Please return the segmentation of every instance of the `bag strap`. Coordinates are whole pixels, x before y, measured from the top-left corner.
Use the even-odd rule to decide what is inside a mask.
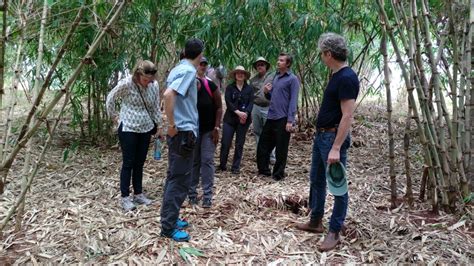
[[[155,125],[155,121],[154,121],[150,112],[147,106],[143,96],[138,86],[136,86],[137,91],[138,91],[143,103],[146,110],[150,118]]]
[[[206,77],[202,78],[199,78],[202,82],[203,83],[206,90],[211,97],[213,97],[213,94],[210,88],[208,81]]]

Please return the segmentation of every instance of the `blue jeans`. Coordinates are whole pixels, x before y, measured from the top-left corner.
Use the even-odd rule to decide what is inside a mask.
[[[203,199],[212,199],[213,194],[214,176],[215,170],[214,161],[214,157],[216,146],[212,139],[212,129],[211,131],[200,133],[200,136],[197,137],[196,146],[194,152],[194,159],[192,177],[191,185],[189,190],[188,197],[191,198],[197,198],[197,188],[199,184],[200,177],[202,177],[201,182],[203,193]]]
[[[311,210],[311,220],[313,221],[318,220],[323,218],[326,195],[326,171],[328,156],[334,142],[336,136],[336,132],[319,132],[315,134],[312,156],[312,162],[310,174],[310,188],[309,203]],[[334,196],[334,206],[329,225],[329,231],[334,232],[339,232],[344,222],[347,212],[349,197],[347,192],[344,196]],[[350,146],[350,135],[348,135],[341,146],[340,153],[340,160],[344,166],[346,166],[347,160],[347,151]]]
[[[162,235],[170,236],[176,226],[176,222],[179,217],[179,211],[188,193],[191,182],[191,176],[193,160],[193,151],[187,152],[180,149],[180,145],[185,136],[189,132],[185,131],[179,131],[178,134],[172,137],[167,136],[168,152],[168,167],[166,183],[165,183],[163,195],[163,200],[161,208],[161,217]]]

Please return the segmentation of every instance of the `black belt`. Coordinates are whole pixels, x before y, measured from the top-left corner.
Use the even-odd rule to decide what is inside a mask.
[[[337,132],[337,128],[335,127],[331,127],[333,128],[317,128],[317,132],[323,133],[324,132]]]
[[[254,105],[256,105],[260,107],[267,107],[271,104],[267,103],[269,104],[258,104],[254,102]]]

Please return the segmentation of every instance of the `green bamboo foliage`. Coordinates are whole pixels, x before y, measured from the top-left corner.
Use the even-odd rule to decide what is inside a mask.
[[[92,59],[92,55],[94,54],[105,35],[118,18],[125,5],[126,1],[120,1],[111,11],[110,17],[107,23],[96,36],[84,56],[71,74],[63,86],[60,91],[58,91],[52,100],[48,102],[45,108],[37,113],[38,118],[30,128],[26,131],[21,139],[16,143],[11,152],[0,166],[0,179],[5,180],[11,167],[19,152],[23,149],[30,138],[34,135],[53,109],[61,99],[71,88],[85,65],[90,63]],[[4,184],[3,181],[0,185],[0,193],[3,193]]]
[[[464,103],[466,99],[466,94],[463,89],[467,81],[458,81],[466,77],[458,74],[464,71],[459,67],[459,63],[466,53],[464,48],[468,41],[459,41],[460,32],[465,31],[466,16],[459,14],[465,14],[468,5],[463,1],[452,1],[436,7],[441,9],[436,14],[440,14],[447,19],[435,22],[429,6],[426,0],[419,1],[411,0],[410,2],[392,1],[391,10],[394,18],[389,18],[382,1],[378,1],[381,18],[389,36],[397,57],[409,95],[409,104],[418,128],[419,138],[424,148],[424,157],[428,172],[427,179],[428,197],[431,201],[434,212],[438,210],[438,196],[444,209],[455,211],[458,203],[468,192],[464,164],[461,155],[467,145],[458,145],[466,141],[460,139],[462,135],[459,131],[465,123],[465,114]],[[453,108],[450,114],[447,109],[447,104],[442,89],[446,87],[440,77],[440,68],[446,62],[453,62],[453,67],[446,70],[449,78],[449,91]],[[405,54],[397,47],[400,42],[404,48]],[[438,41],[436,47],[432,43],[434,39]],[[447,14],[443,14],[442,10],[448,10]],[[460,22],[461,30],[457,26]]]

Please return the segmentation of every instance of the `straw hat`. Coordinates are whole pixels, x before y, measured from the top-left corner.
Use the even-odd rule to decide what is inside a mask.
[[[257,66],[256,66],[258,62],[264,62],[266,64],[266,68],[267,70],[270,69],[270,63],[263,57],[258,57],[252,65],[255,68],[253,69],[257,69]]]
[[[230,78],[235,80],[235,75],[237,72],[241,72],[245,73],[247,81],[250,77],[250,72],[246,71],[244,67],[239,65],[240,66],[238,66],[233,70],[229,73],[229,76]]]

